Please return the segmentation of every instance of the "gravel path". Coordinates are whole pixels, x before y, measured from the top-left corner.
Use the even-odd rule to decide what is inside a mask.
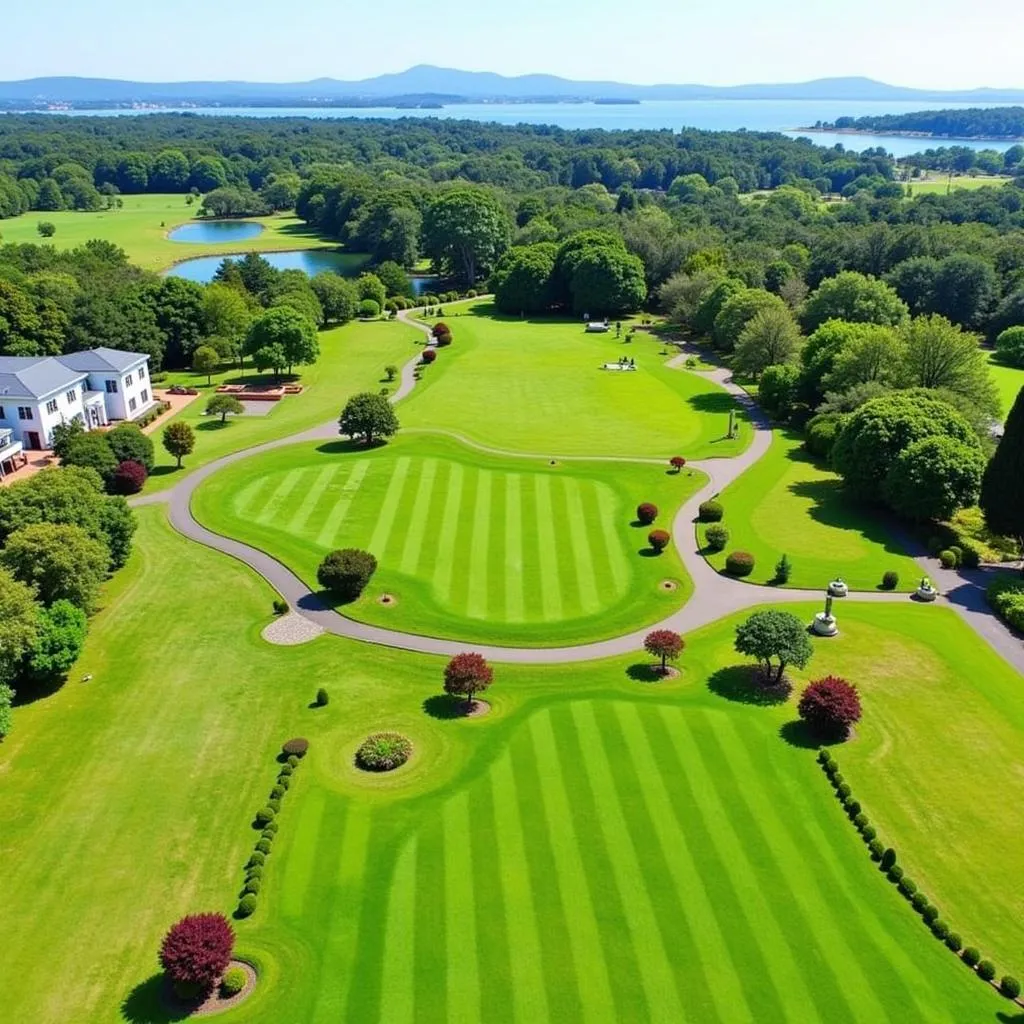
[[[750,396],[733,381],[729,370],[721,368],[701,372],[731,393],[747,413],[755,431],[750,446],[737,457],[694,461],[687,465],[706,474],[710,482],[681,507],[673,520],[672,537],[696,591],[684,607],[658,624],[600,642],[564,647],[522,648],[475,644],[401,632],[350,620],[326,605],[300,578],[270,554],[204,528],[191,516],[191,496],[202,481],[227,465],[254,454],[305,441],[332,439],[338,435],[334,420],[301,433],[227,455],[194,471],[168,492],[133,500],[137,505],[168,501],[171,524],[186,537],[237,558],[265,578],[300,616],[323,631],[356,640],[409,651],[447,656],[472,649],[495,661],[535,664],[558,664],[598,659],[640,651],[644,637],[652,628],[670,628],[684,634],[730,614],[758,605],[824,600],[824,591],[759,586],[720,575],[699,552],[694,524],[699,503],[721,491],[763,456],[771,443],[771,424]],[[948,572],[937,568],[936,561],[918,557],[923,574],[930,575],[944,595],[935,602],[954,608],[965,621],[1016,669],[1024,674],[1024,645],[992,614],[984,600],[984,585],[991,576],[990,570]],[[414,386],[419,354],[402,366],[400,384],[389,400],[396,403],[408,395]],[[906,602],[912,598],[898,592],[852,592],[849,600],[883,603]],[[398,318],[429,336],[431,329],[402,310]],[[696,350],[683,345],[679,355],[668,362],[679,369]],[[524,455],[489,448],[454,434],[448,434],[476,448],[502,455]],[[602,459],[606,461],[662,462],[644,459]],[[835,606],[841,623],[842,600]],[[545,459],[548,455],[522,456]]]

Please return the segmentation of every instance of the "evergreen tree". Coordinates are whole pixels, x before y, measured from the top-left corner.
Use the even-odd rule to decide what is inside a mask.
[[[983,476],[979,503],[984,512],[989,528],[997,533],[1013,537],[1024,545],[1024,388],[1022,388],[1007,419],[1001,441]]]

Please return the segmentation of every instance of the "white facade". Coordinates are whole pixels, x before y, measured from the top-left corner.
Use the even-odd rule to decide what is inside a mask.
[[[25,449],[51,448],[53,428],[76,419],[88,430],[106,426],[113,421],[135,419],[154,404],[148,370],[148,356],[103,348],[57,357],[28,358],[0,356],[0,429],[6,428]]]

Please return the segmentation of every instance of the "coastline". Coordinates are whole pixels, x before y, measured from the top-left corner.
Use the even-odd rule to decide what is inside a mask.
[[[801,132],[867,136],[883,138],[887,137],[945,141],[946,142],[973,142],[1024,143],[1024,135],[1010,136],[979,135],[969,136],[957,136],[907,130],[893,130],[820,127],[799,126],[789,131]]]

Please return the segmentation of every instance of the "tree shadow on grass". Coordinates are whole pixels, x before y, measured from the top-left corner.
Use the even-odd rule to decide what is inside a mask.
[[[195,429],[201,431],[218,431],[227,428],[231,423],[222,421],[218,418],[213,419],[208,419],[201,422],[196,425]]]
[[[716,390],[712,391],[697,393],[686,400],[693,410],[700,413],[724,415],[728,416],[730,410],[736,410],[738,419],[742,414],[742,408],[737,405],[733,397],[728,392]]]
[[[709,690],[719,696],[735,702],[763,706],[774,706],[787,702],[793,689],[791,683],[784,679],[782,683],[766,686],[760,680],[760,672],[755,666],[740,665],[720,669],[710,676],[707,683]]]
[[[1002,1011],[996,1012],[996,1019],[1002,1024],[1024,1024],[1024,1012],[1012,1013],[1006,1013]]]
[[[385,446],[387,442],[383,440],[378,440],[368,445],[361,440],[349,438],[343,438],[336,440],[329,441],[317,446],[316,451],[325,454],[350,454],[358,452],[371,452]]]
[[[466,701],[462,698],[446,694],[437,694],[425,699],[422,704],[423,711],[436,720],[453,720],[467,717],[467,710]]]
[[[798,719],[786,723],[779,729],[779,735],[788,745],[799,748],[815,750],[831,744],[822,741],[821,737],[812,731],[804,721]]]
[[[122,1015],[129,1024],[170,1024],[188,1019],[191,1012],[186,1008],[174,1008],[166,999],[165,981],[162,974],[156,974],[135,987],[123,1002],[121,1008]]]
[[[158,477],[180,472],[186,468],[185,466],[180,467],[173,465],[156,465],[148,476],[153,477]]]
[[[661,674],[660,665],[648,663],[637,663],[629,666],[626,670],[626,675],[633,681],[647,684],[664,682],[669,676]]]

